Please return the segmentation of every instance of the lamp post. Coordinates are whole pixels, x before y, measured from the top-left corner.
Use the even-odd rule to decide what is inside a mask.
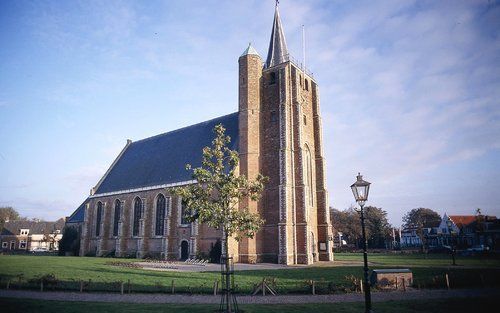
[[[448,219],[446,222],[450,236],[450,242],[451,240],[450,246],[452,258],[452,262],[453,266],[456,266],[456,261],[455,257],[456,251],[456,246],[453,239],[452,235],[453,231],[452,225],[452,221],[448,218]]]
[[[370,284],[368,275],[369,275],[368,263],[367,254],[367,241],[365,228],[364,205],[368,198],[370,183],[362,179],[362,175],[358,173],[356,182],[351,185],[352,192],[356,201],[360,206],[360,210],[358,211],[360,214],[362,230],[363,249],[364,265],[364,282],[365,304],[365,312],[368,313],[372,312],[371,301]]]

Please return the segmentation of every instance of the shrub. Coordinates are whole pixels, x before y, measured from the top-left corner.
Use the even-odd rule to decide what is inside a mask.
[[[222,252],[222,247],[221,242],[222,241],[218,240],[216,242],[211,248],[209,252],[209,258],[211,263],[220,263],[221,254]]]
[[[76,256],[79,255],[80,245],[80,236],[77,229],[74,227],[70,227],[66,226],[63,230],[63,236],[59,242],[59,255],[66,255],[66,252],[69,252]]]

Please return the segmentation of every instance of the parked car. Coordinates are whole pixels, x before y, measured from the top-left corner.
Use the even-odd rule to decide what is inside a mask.
[[[484,252],[489,251],[489,247],[484,245],[477,245],[467,249],[467,251],[474,252]]]
[[[37,253],[48,252],[49,251],[48,248],[44,247],[37,247],[33,249],[32,251],[33,253]]]
[[[449,246],[442,245],[444,246],[429,246],[427,251],[429,252],[427,253],[448,253],[453,249]]]
[[[484,245],[478,245],[474,246],[465,250],[462,254],[466,256],[478,255],[485,254],[489,253],[489,247]]]

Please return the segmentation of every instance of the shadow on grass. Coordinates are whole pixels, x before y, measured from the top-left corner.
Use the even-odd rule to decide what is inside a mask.
[[[138,304],[136,304],[80,302],[51,301],[20,299],[0,298],[0,303],[3,313],[10,313],[19,312],[28,313],[35,312],[40,313],[57,312],[78,313],[97,312],[122,313],[157,312],[186,312],[190,313],[207,312],[213,312],[219,307],[215,305]],[[372,305],[375,312],[396,313],[417,313],[430,312],[453,313],[473,313],[493,312],[497,306],[496,299],[488,298],[454,298],[450,299],[431,299],[424,301],[397,301],[377,302]],[[362,312],[364,308],[363,302],[351,303],[299,304],[267,305],[240,305],[241,309],[246,313],[281,312],[310,312],[321,313],[325,312],[348,313]]]

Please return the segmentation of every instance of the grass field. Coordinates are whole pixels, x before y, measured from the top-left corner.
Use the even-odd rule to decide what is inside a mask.
[[[163,312],[186,312],[190,313],[207,312],[213,312],[219,307],[215,305],[184,305],[162,304],[134,304],[114,303],[70,302],[0,298],[0,305],[3,313],[45,313],[60,312],[75,313],[98,312],[116,313]],[[492,312],[497,305],[496,299],[486,298],[460,298],[456,299],[445,299],[418,301],[392,301],[373,303],[374,312],[397,313],[431,313],[435,312],[446,313],[475,313]],[[280,305],[241,305],[240,309],[247,313],[280,312],[310,312],[321,313],[326,312],[347,313],[364,312],[364,303],[357,303],[306,304]]]
[[[131,292],[169,292],[173,279],[175,283],[175,291],[183,293],[211,293],[214,281],[220,278],[219,273],[215,272],[194,273],[182,272],[162,272],[123,267],[112,266],[105,263],[114,260],[106,258],[11,255],[2,255],[0,259],[0,288],[5,288],[8,280],[11,288],[39,288],[36,279],[47,274],[55,274],[58,284],[45,286],[46,289],[65,290],[79,290],[79,280],[87,281],[91,280],[90,286],[84,286],[87,291],[119,291],[119,281],[131,281]],[[426,258],[421,255],[403,255],[373,254],[368,257],[372,263],[371,268],[400,267],[411,268],[414,274],[415,285],[424,288],[443,288],[445,284],[444,274],[448,272],[452,288],[488,286],[500,286],[500,263],[498,259],[488,259],[462,258],[458,259],[459,266],[451,267],[448,255],[431,255]],[[361,254],[339,254],[335,257],[343,263],[353,262],[353,266],[311,266],[298,269],[262,270],[236,272],[235,279],[239,292],[247,294],[253,289],[253,285],[261,281],[263,277],[276,278],[276,286],[278,293],[308,293],[310,288],[305,281],[315,279],[317,293],[341,292],[353,286],[345,276],[362,277]],[[133,262],[137,260],[122,260]]]
[[[421,266],[428,267],[432,266],[437,267],[449,267],[452,263],[451,256],[447,254],[397,254],[375,253],[371,253],[369,256],[369,261],[372,265],[391,266],[407,266],[412,267]],[[492,257],[471,257],[457,256],[456,261],[459,267],[469,267],[492,268],[500,268],[500,259]],[[337,253],[334,258],[339,261],[345,261],[362,262],[362,253]]]

